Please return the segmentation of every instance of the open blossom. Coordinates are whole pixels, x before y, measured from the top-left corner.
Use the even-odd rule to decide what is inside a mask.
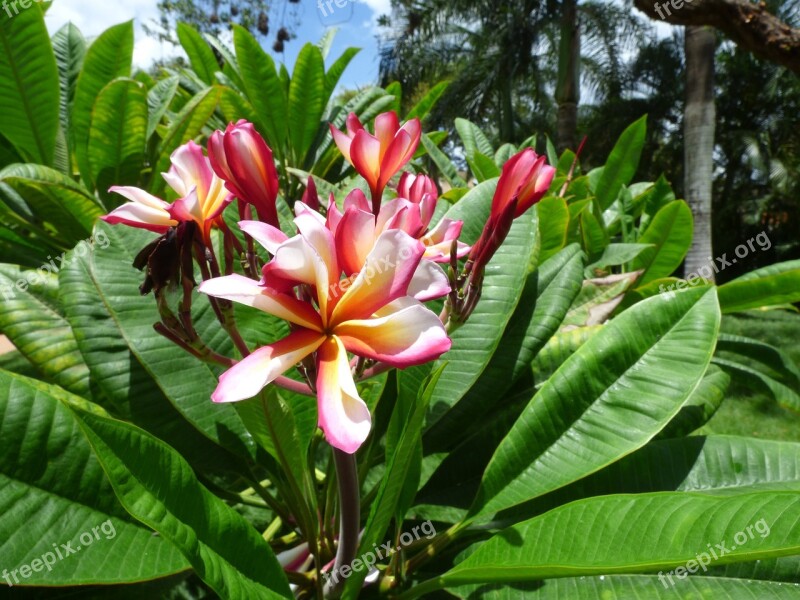
[[[126,198],[130,201],[100,219],[112,224],[123,224],[160,233],[166,233],[170,228],[186,222],[196,223],[206,242],[210,244],[210,230],[220,217],[223,211],[233,199],[231,193],[226,190],[221,179],[214,174],[208,159],[199,145],[191,141],[176,150],[171,156],[171,166],[168,172],[161,174],[179,197],[174,203],[170,204],[136,187],[115,186],[109,190]]]
[[[272,153],[266,142],[255,129],[254,124],[241,120],[235,124],[229,124],[225,132],[216,131],[209,140],[208,147],[210,162],[216,174],[223,179],[228,190],[242,201],[253,204],[261,220],[279,228],[276,204],[279,188],[279,180]]]
[[[408,367],[433,360],[449,349],[451,343],[438,317],[412,296],[414,280],[425,250],[423,244],[399,230],[387,230],[379,236],[358,273],[347,279],[342,279],[334,238],[321,216],[300,203],[295,221],[300,234],[290,239],[264,223],[243,223],[242,228],[268,249],[274,257],[265,267],[262,282],[235,275],[208,280],[201,286],[200,291],[212,296],[246,304],[289,321],[293,331],[285,338],[256,350],[222,375],[212,398],[215,402],[233,402],[253,397],[268,384],[311,354],[316,359],[319,424],[331,445],[348,453],[354,453],[369,435],[371,418],[367,406],[359,396],[351,370],[348,352],[396,367]],[[428,291],[430,296],[442,296],[450,291],[446,279],[430,282],[437,289]]]
[[[378,116],[375,121],[375,135],[370,134],[363,126],[355,114],[351,113],[347,119],[347,135],[331,125],[331,131],[335,142],[345,158],[368,183],[372,196],[372,207],[374,215],[378,213],[384,189],[393,176],[397,173],[413,158],[421,138],[421,125],[419,119],[412,119],[401,127],[396,112],[387,112]]]

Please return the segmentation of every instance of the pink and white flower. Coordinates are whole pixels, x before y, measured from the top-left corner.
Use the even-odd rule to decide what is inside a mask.
[[[202,148],[191,140],[176,150],[171,156],[171,166],[168,172],[161,174],[169,185],[179,196],[178,200],[170,204],[138,188],[118,186],[112,187],[109,191],[120,194],[130,201],[100,219],[112,224],[122,224],[163,234],[171,228],[185,222],[193,222],[197,224],[205,242],[210,244],[210,230],[218,221],[223,211],[233,199],[233,195],[225,189],[223,181],[216,176]]]
[[[323,218],[299,202],[296,223],[300,234],[288,239],[269,225],[261,223],[243,223],[242,228],[268,249],[274,258],[264,267],[264,276],[261,282],[235,275],[212,279],[201,285],[200,291],[212,296],[246,304],[286,320],[292,324],[292,333],[283,339],[256,350],[222,375],[212,398],[215,402],[233,402],[253,397],[268,384],[311,354],[315,357],[317,369],[318,422],[330,444],[348,453],[354,453],[369,435],[371,419],[369,410],[359,395],[352,374],[348,352],[399,368],[425,363],[449,350],[451,343],[439,318],[411,294],[426,284],[416,275],[425,251],[424,245],[399,229],[388,229],[379,235],[370,249],[360,269],[344,280],[333,233],[327,228]],[[428,283],[427,295],[444,295],[450,290],[445,277]]]

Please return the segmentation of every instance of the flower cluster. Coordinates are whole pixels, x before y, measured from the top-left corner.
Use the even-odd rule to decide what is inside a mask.
[[[141,291],[155,290],[162,318],[158,331],[202,359],[228,366],[211,398],[216,402],[234,402],[254,397],[270,383],[317,396],[319,424],[331,446],[353,454],[370,434],[371,415],[358,390],[357,381],[394,367],[401,368],[433,361],[451,348],[447,327],[465,322],[479,297],[483,271],[514,221],[545,194],[554,172],[530,149],[510,159],[500,179],[487,226],[473,248],[459,240],[463,223],[446,217],[434,222],[440,192],[432,178],[402,171],[416,153],[422,131],[416,118],[401,126],[395,112],[377,116],[373,135],[351,114],[347,121],[347,134],[331,128],[337,146],[367,184],[371,199],[358,189],[349,192],[340,208],[332,193],[323,214],[312,177],[303,198],[294,203],[294,236],[281,231],[276,203],[281,185],[271,150],[252,124],[241,121],[211,135],[207,152],[191,141],[173,154],[171,170],[163,176],[179,198],[171,204],[137,188],[111,188],[130,201],[103,218],[111,224],[121,223],[159,233],[161,237],[142,251],[137,266],[148,265],[148,281]],[[242,357],[238,362],[215,354],[199,340],[191,324],[191,296],[195,261],[204,279],[198,290],[209,298],[222,325],[231,335]],[[244,304],[289,322],[290,334],[251,352],[234,325],[232,302]],[[238,198],[247,250],[223,220],[223,210]],[[180,281],[185,292],[178,317],[171,313],[161,290]],[[219,228],[225,250],[224,265],[217,259],[211,232]],[[446,297],[444,315],[438,316],[423,303]],[[270,259],[262,264],[253,248],[254,240],[265,249]],[[384,202],[385,190],[400,172],[391,200]],[[299,365],[304,382],[284,376]],[[462,271],[458,260],[468,257]]]

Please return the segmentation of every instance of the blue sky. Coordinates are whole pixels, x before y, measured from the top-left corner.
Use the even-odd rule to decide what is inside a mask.
[[[329,27],[339,27],[329,60],[334,60],[348,45],[363,48],[343,76],[341,85],[352,88],[375,83],[377,79],[378,63],[376,35],[378,31],[376,23],[378,15],[390,12],[390,0],[337,0],[345,6],[339,7],[331,0],[331,11],[324,3],[321,10],[315,0],[303,0],[296,6],[298,26],[296,30],[298,38],[286,44],[285,55],[277,55],[272,52],[273,34],[279,25],[273,15],[271,26],[273,31],[263,45],[278,60],[285,60],[291,70],[300,48],[307,42],[317,43]],[[136,38],[134,61],[137,66],[146,67],[154,60],[168,57],[181,51],[172,46],[147,37],[141,25],[158,17],[157,0],[55,0],[46,17],[49,30],[54,32],[70,20],[80,29],[87,38],[95,37],[110,26],[134,18],[136,25]]]

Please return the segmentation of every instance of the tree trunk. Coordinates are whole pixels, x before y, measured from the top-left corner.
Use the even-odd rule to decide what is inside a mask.
[[[555,96],[558,107],[558,116],[556,137],[557,147],[560,153],[567,149],[577,150],[577,126],[578,106],[580,98],[580,32],[577,9],[577,0],[564,0],[562,17],[559,56],[558,81]]]
[[[748,0],[656,0],[634,0],[634,5],[652,19],[669,23],[673,25],[694,26],[705,25],[715,27],[731,39],[736,44],[759,57],[784,66],[800,75],[800,29],[791,27],[776,16],[767,11],[767,3]]]
[[[713,280],[713,269],[707,269],[713,265],[712,232],[712,204],[713,156],[715,129],[714,67],[716,40],[714,31],[706,27],[688,26],[685,35],[687,90],[684,125],[685,195],[694,215],[694,234],[693,243],[685,262],[685,275],[700,274]]]

